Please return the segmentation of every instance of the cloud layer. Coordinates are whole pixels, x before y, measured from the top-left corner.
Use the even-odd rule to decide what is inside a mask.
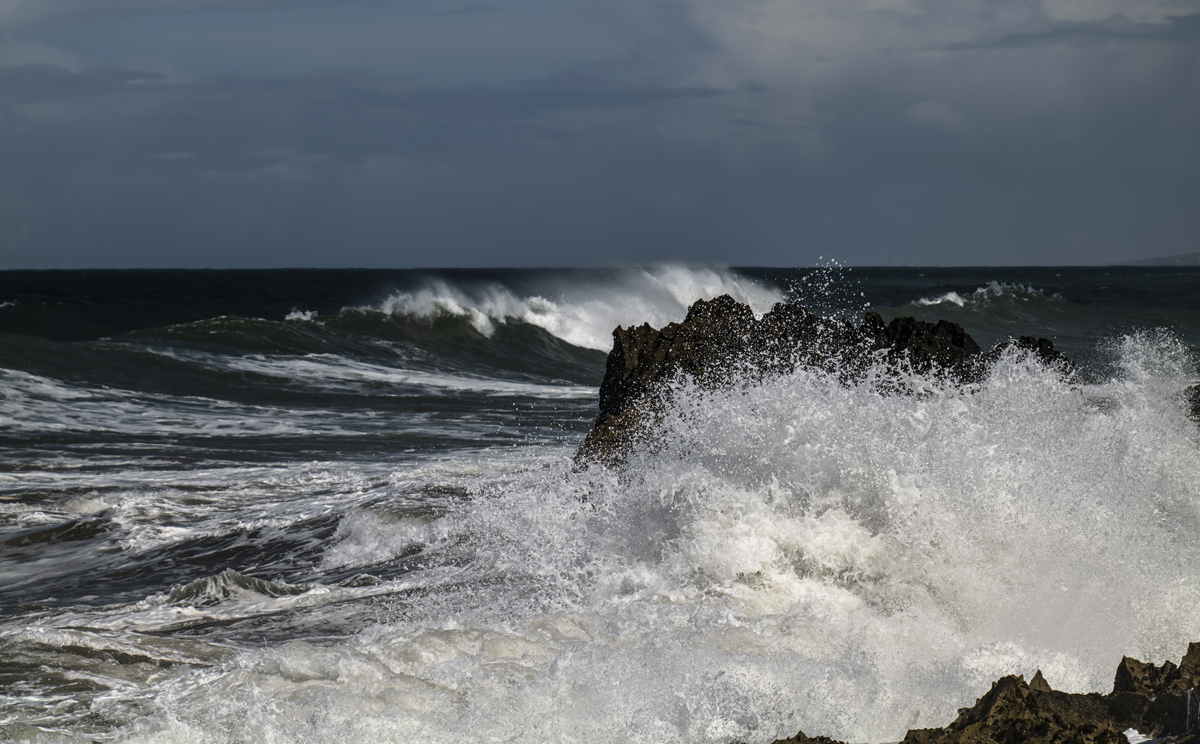
[[[1192,0],[669,0],[657,3],[598,0],[569,4],[522,0],[455,5],[430,0],[296,3],[211,0],[0,0],[0,268],[71,266],[283,266],[582,265],[681,258],[742,264],[803,265],[824,254],[857,264],[1089,263],[1193,251],[1200,232],[1200,9]]]

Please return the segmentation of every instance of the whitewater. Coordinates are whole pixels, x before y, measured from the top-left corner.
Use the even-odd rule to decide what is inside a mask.
[[[1057,690],[1108,691],[1120,656],[1176,661],[1200,629],[1200,431],[1181,401],[1198,378],[1200,271],[1156,269],[750,269],[673,265],[614,269],[405,272],[113,272],[0,272],[0,738],[18,741],[207,742],[768,742],[803,731],[858,742],[897,742],[909,728],[944,726],[1002,675],[1041,672]],[[859,322],[864,311],[958,321],[984,346],[1019,335],[1049,336],[1080,365],[1067,379],[1013,350],[981,382],[965,388],[911,373],[908,395],[880,396],[870,374],[855,385],[814,369],[740,381],[716,392],[679,378],[655,449],[632,452],[624,468],[578,467],[571,459],[592,421],[613,327],[681,320],[692,301],[727,293],[762,314],[784,299]]]

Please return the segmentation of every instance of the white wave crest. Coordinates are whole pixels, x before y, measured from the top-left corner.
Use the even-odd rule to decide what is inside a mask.
[[[315,311],[294,309],[284,318],[288,321],[311,322],[315,320],[316,315]]]
[[[918,299],[914,304],[920,306],[930,306],[950,304],[960,307],[983,305],[1001,298],[1025,301],[1036,299],[1062,299],[1056,294],[1048,298],[1042,290],[1019,283],[1005,283],[993,281],[986,286],[978,288],[973,292],[964,297],[957,292],[951,291],[935,297]]]
[[[569,276],[547,277],[534,292],[519,292],[499,284],[467,286],[436,279],[418,290],[395,293],[373,310],[429,318],[444,315],[466,318],[480,334],[491,337],[497,325],[516,320],[532,324],[575,346],[605,351],[611,347],[612,330],[619,325],[647,323],[657,327],[682,320],[692,302],[725,294],[747,304],[760,315],[784,297],[778,289],[763,286],[728,269],[669,265],[598,272],[587,281]]]

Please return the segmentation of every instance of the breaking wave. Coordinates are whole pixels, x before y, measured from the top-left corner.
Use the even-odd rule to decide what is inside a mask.
[[[959,307],[974,306],[985,306],[993,303],[1005,301],[1053,300],[1060,301],[1061,297],[1055,294],[1047,298],[1042,290],[1021,284],[1011,284],[992,281],[987,286],[981,287],[964,297],[957,292],[951,291],[935,297],[918,299],[915,304],[924,307],[951,304]]]
[[[694,300],[727,294],[751,306],[759,315],[784,298],[782,293],[728,270],[677,266],[661,266],[652,268],[612,270],[582,283],[565,276],[547,276],[527,293],[497,283],[477,284],[455,283],[439,278],[418,289],[396,293],[372,308],[388,313],[430,319],[444,316],[466,318],[478,333],[491,337],[498,326],[515,320],[536,326],[573,345],[608,352],[614,327],[647,322],[657,327],[682,318]]]
[[[1170,657],[1200,632],[1193,608],[1200,595],[1200,551],[1193,538],[1200,526],[1200,452],[1194,427],[1177,403],[1195,360],[1169,335],[1150,335],[1117,341],[1122,372],[1101,386],[1065,382],[1017,350],[1007,353],[984,384],[968,393],[935,379],[912,381],[922,395],[879,396],[868,381],[849,388],[828,374],[804,370],[715,392],[681,379],[662,424],[663,446],[635,453],[622,473],[593,469],[573,475],[564,463],[473,480],[474,496],[415,523],[356,516],[325,548],[333,562],[369,563],[373,543],[384,562],[401,550],[421,557],[408,580],[439,576],[456,589],[395,595],[377,624],[331,644],[295,642],[244,652],[234,662],[204,667],[160,685],[156,703],[165,714],[140,720],[122,733],[128,741],[237,741],[246,737],[315,742],[334,735],[392,741],[460,741],[494,737],[516,742],[589,740],[699,742],[768,741],[801,728],[855,741],[895,741],[910,727],[942,725],[999,674],[1043,672],[1054,687],[1070,691],[1105,689],[1119,656]],[[290,598],[305,587],[252,584],[225,575],[175,590],[226,603],[232,595]]]

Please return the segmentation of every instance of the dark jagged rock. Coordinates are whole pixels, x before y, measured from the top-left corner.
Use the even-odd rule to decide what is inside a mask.
[[[788,738],[775,740],[772,744],[846,744],[846,743],[826,736],[808,737],[803,731],[799,731],[796,735]],[[738,741],[731,744],[746,744],[746,742]]]
[[[799,731],[795,736],[784,739],[778,739],[772,744],[844,744],[846,743],[826,736],[809,737],[805,735],[803,731]]]
[[[1015,340],[1011,340],[1000,343],[994,349],[983,356],[985,364],[989,365],[999,359],[1002,354],[1009,349],[1022,350],[1031,353],[1047,366],[1058,370],[1064,374],[1068,374],[1076,369],[1074,363],[1062,353],[1054,350],[1052,342],[1048,339],[1029,336],[1023,336]]]
[[[879,313],[867,313],[861,327],[844,320],[819,317],[794,304],[779,303],[759,320],[748,307],[725,295],[692,304],[684,321],[656,329],[647,324],[614,330],[614,345],[607,360],[596,423],[577,453],[577,462],[618,463],[631,446],[650,441],[666,392],[666,382],[684,373],[713,388],[740,375],[788,372],[800,366],[823,370],[848,383],[862,378],[868,368],[880,360],[895,372],[908,368],[925,375],[933,373],[962,384],[978,381],[1009,347],[1021,349],[1067,373],[1072,365],[1044,338],[1025,337],[1005,343],[986,353],[959,325],[943,320],[933,323],[900,317],[885,325]],[[885,391],[903,388],[899,382],[881,388]]]
[[[936,369],[949,371],[953,377],[964,381],[976,378],[979,373],[977,361],[982,349],[958,324],[943,320],[932,324],[909,317],[895,319],[873,339],[873,347],[877,349],[888,348],[888,357],[896,361],[906,358],[916,372],[927,374]],[[877,328],[882,325],[882,318],[875,313],[869,313],[864,327]]]
[[[1127,657],[1123,657],[1118,667],[1114,680],[1113,692],[1129,692],[1153,695],[1166,686],[1168,680],[1178,676],[1178,668],[1169,660],[1158,666]]]
[[[1125,736],[1108,715],[1104,698],[1098,694],[1074,695],[1052,690],[1039,673],[1034,679],[1040,684],[1027,684],[1022,676],[1006,676],[994,683],[990,691],[969,708],[960,709],[958,718],[947,727],[940,729],[917,729],[909,731],[902,744],[1068,744],[1128,744]]]
[[[1190,692],[1200,685],[1200,643],[1191,643],[1179,666],[1168,660],[1159,666],[1124,657],[1118,666],[1110,699],[1111,714],[1128,728],[1134,728],[1145,735],[1160,736],[1187,732],[1200,722],[1196,720],[1196,707],[1200,699],[1192,700],[1196,693]]]
[[[1049,692],[1053,690],[1042,674],[1039,668],[1035,673],[1034,677],[1029,681],[1029,688],[1034,691],[1043,692]]]
[[[1028,684],[1022,676],[1005,676],[995,682],[989,691],[970,708],[960,708],[958,718],[943,728],[911,729],[900,744],[1129,744],[1123,732],[1131,728],[1148,737],[1162,737],[1162,744],[1200,744],[1200,655],[1200,643],[1192,643],[1178,666],[1169,660],[1158,666],[1124,656],[1115,675],[1113,691],[1105,696],[1098,693],[1076,694],[1053,690],[1039,670]],[[808,738],[801,732],[791,739],[777,740],[775,744],[831,743],[827,737]]]
[[[1200,422],[1200,385],[1195,385],[1186,389],[1184,393],[1190,417],[1199,424]]]

